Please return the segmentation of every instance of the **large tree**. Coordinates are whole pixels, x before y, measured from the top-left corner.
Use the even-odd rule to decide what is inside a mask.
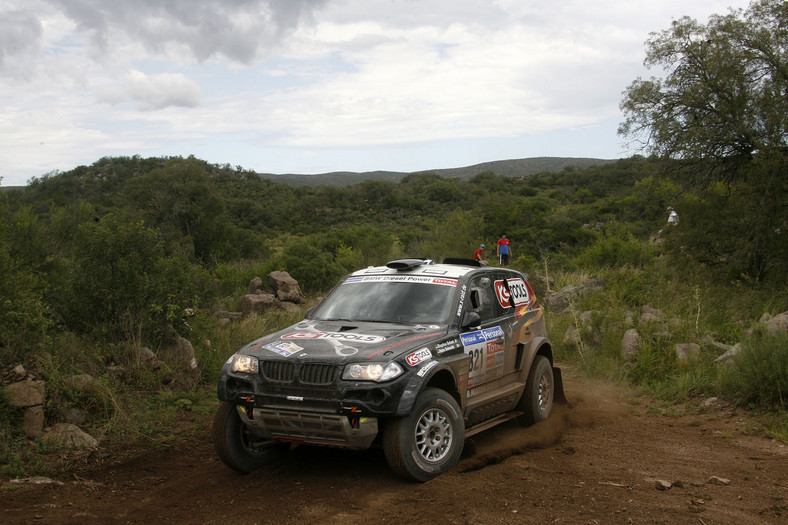
[[[742,226],[738,237],[716,260],[735,261],[743,273],[760,280],[770,269],[785,268],[788,221],[786,217],[786,186],[788,160],[788,4],[782,0],[756,0],[745,10],[731,10],[727,15],[713,15],[705,25],[687,16],[674,21],[669,29],[653,34],[646,44],[645,66],[661,70],[662,76],[635,80],[626,90],[621,105],[625,118],[618,132],[630,138],[648,153],[666,159],[692,182],[705,188],[721,182],[727,186]],[[707,238],[708,245],[721,246],[720,239]]]

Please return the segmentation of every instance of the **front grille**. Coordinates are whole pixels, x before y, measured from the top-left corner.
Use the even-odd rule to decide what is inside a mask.
[[[337,377],[339,372],[339,367],[327,364],[305,364],[299,368],[299,378],[302,383],[316,385],[327,385],[333,383]]]
[[[279,382],[292,382],[295,376],[295,366],[292,362],[276,361],[261,361],[263,375],[270,381]]]
[[[268,380],[272,382],[283,383],[294,383],[297,376],[300,383],[310,385],[330,385],[336,380],[342,368],[337,365],[313,363],[297,364],[292,362],[280,361],[260,361],[263,376]]]

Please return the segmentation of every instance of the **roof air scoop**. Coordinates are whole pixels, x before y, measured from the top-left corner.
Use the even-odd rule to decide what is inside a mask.
[[[418,267],[422,265],[429,264],[432,262],[426,259],[420,259],[412,258],[410,259],[403,259],[392,261],[387,263],[386,267],[390,269],[394,269],[398,271],[407,271]]]

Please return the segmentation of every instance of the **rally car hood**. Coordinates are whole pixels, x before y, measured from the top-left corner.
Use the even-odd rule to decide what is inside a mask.
[[[444,325],[406,325],[389,323],[338,321],[309,321],[299,323],[279,332],[261,338],[248,344],[240,352],[253,355],[261,359],[284,359],[295,358],[338,363],[344,363],[366,359],[388,361],[405,352],[446,334],[448,328]]]

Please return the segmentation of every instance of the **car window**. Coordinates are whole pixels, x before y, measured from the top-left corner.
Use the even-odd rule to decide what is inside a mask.
[[[496,301],[491,279],[489,275],[481,275],[471,279],[469,284],[470,292],[469,310],[479,314],[481,318],[482,322],[499,316],[496,306]]]
[[[447,324],[456,284],[443,284],[396,282],[355,282],[349,279],[335,289],[317,309],[313,317],[317,320],[336,320],[389,322],[413,324]]]

